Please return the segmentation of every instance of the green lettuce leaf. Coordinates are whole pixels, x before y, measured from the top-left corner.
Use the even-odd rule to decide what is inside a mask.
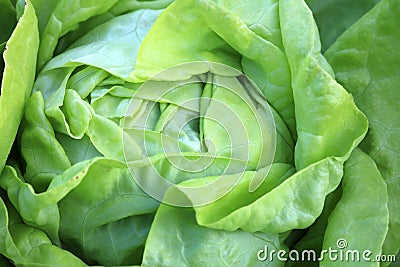
[[[301,253],[312,250],[316,252],[316,256],[321,254],[324,237],[329,217],[332,211],[341,197],[342,191],[340,185],[338,188],[327,196],[325,200],[324,208],[321,214],[313,224],[308,228],[304,230],[293,231],[285,241],[285,244],[293,250],[295,250]],[[288,262],[286,266],[319,266],[319,261],[307,261],[307,259],[302,259],[298,261],[293,260]]]
[[[113,0],[102,2],[91,0],[77,0],[75,1],[57,0],[49,2],[44,0],[32,0],[33,5],[37,11],[39,23],[40,44],[38,54],[38,62],[37,66],[39,70],[52,58],[58,42],[58,39],[70,31],[74,29],[82,22],[94,16],[108,11],[117,1]]]
[[[373,256],[382,254],[382,246],[387,233],[389,220],[389,213],[387,205],[388,200],[386,184],[382,177],[373,160],[366,154],[357,148],[352,154],[349,160],[345,163],[344,174],[341,186],[343,191],[341,198],[332,212],[329,217],[324,239],[323,248],[327,251],[331,248],[339,249],[348,255],[348,251],[356,251],[360,254],[354,257],[355,261],[343,262],[333,261],[326,257],[321,263],[321,266],[380,266],[380,262],[368,261],[362,258],[362,253],[368,249],[371,253],[371,260]]]
[[[146,246],[142,266],[284,266],[284,262],[274,261],[263,262],[257,259],[257,251],[265,251],[265,247],[270,250],[286,250],[285,246],[280,243],[279,235],[275,234],[255,233],[251,233],[240,230],[234,232],[220,231],[199,226],[196,222],[192,208],[171,207],[162,203],[155,218],[154,225],[151,229]]]
[[[1,259],[2,266],[20,266],[26,267],[31,266],[72,266],[83,267],[87,266],[86,264],[69,252],[53,245],[45,233],[33,227],[26,225],[21,219],[18,214],[9,203],[5,203],[1,197],[0,202],[0,236],[2,241],[0,245],[0,253],[6,257],[12,260],[13,265],[4,260],[4,265]]]
[[[0,22],[1,27],[0,36],[0,43],[6,42],[10,36],[14,29],[17,23],[16,17],[16,13],[14,5],[9,1],[11,0],[1,0],[0,3],[0,15],[1,13]]]
[[[311,12],[304,2],[295,0],[282,0],[280,12],[283,41],[292,73],[292,82],[295,105],[297,130],[298,137],[295,154],[296,168],[301,169],[310,164],[329,156],[341,157],[341,160],[346,160],[352,151],[364,137],[367,129],[367,121],[365,117],[357,108],[351,95],[339,84],[335,81],[330,68],[325,59],[320,53],[320,44],[318,32]]]
[[[231,198],[222,198],[207,206],[196,208],[196,218],[201,225],[219,229],[234,230],[239,228],[251,231],[267,231],[278,232],[307,227],[312,224],[322,211],[325,197],[337,187],[342,175],[342,164],[365,135],[367,128],[367,121],[364,115],[357,109],[352,98],[341,85],[335,82],[332,71],[320,52],[320,46],[317,29],[310,11],[302,1],[279,1],[280,8],[276,18],[280,18],[281,32],[285,49],[284,53],[279,47],[255,34],[241,19],[227,9],[209,1],[176,1],[161,15],[144,40],[140,49],[135,69],[131,75],[132,80],[146,79],[163,68],[193,60],[213,60],[230,64],[245,71],[243,58],[259,59],[259,71],[264,71],[265,77],[282,78],[281,71],[287,72],[284,77],[292,78],[291,83],[288,87],[282,87],[278,91],[292,90],[296,113],[297,142],[294,158],[298,170],[304,169],[304,173],[296,174],[271,192],[272,198],[263,189],[258,193],[259,201],[253,197],[251,201],[235,201],[232,207],[219,212],[220,203],[226,202],[232,203]],[[199,33],[199,38],[207,38],[208,49],[202,48],[204,43],[190,37],[191,28],[194,24],[178,24],[177,21],[191,21],[195,16],[198,25],[210,25]],[[285,110],[274,105],[274,93],[277,87],[273,86],[271,80],[263,92],[266,98],[279,115]],[[293,189],[305,179],[320,187],[315,187],[317,194],[309,194],[304,183],[304,194],[293,194]],[[292,203],[302,203],[285,211],[273,205]],[[232,52],[228,53],[208,53],[210,46]],[[193,73],[186,73],[179,72],[176,77],[162,77],[166,79],[182,79]],[[243,199],[244,190],[238,190],[234,198]],[[282,218],[287,218],[289,214],[297,214],[284,224]],[[316,198],[313,208],[310,208],[310,195]],[[278,213],[261,213],[260,210],[272,210]],[[187,41],[172,44],[176,38]],[[187,5],[195,5],[196,9],[187,10]],[[238,35],[232,36],[228,32],[236,31]],[[309,176],[313,173],[321,173],[321,176]],[[167,53],[160,59],[159,52]],[[238,51],[242,56],[242,62],[237,55]],[[288,65],[290,66],[291,74],[286,71]],[[272,71],[271,66],[276,67],[277,71]],[[283,151],[277,150],[276,154],[280,155]],[[275,195],[279,197],[279,201],[273,199]],[[311,182],[312,177],[320,180]],[[301,27],[303,31],[293,30]],[[318,113],[317,119],[312,117]],[[286,120],[285,125],[291,125]],[[280,133],[278,137],[286,136]],[[267,59],[274,56],[274,60]]]
[[[28,2],[24,13],[10,38],[7,42],[4,54],[4,59],[5,65],[1,87],[0,104],[0,113],[1,117],[0,124],[0,134],[2,137],[0,140],[0,170],[2,170],[6,161],[17,133],[18,128],[23,115],[25,104],[31,92],[33,85],[35,76],[37,51],[39,43],[38,32],[36,26],[37,20],[33,6]],[[29,49],[24,48],[29,47]]]
[[[0,170],[0,264],[23,266],[82,266],[93,265],[116,266],[305,266],[351,264],[342,262],[316,261],[285,262],[266,252],[315,249],[315,253],[337,245],[339,239],[347,239],[348,249],[369,249],[375,254],[396,255],[400,249],[399,180],[398,92],[400,55],[397,50],[399,39],[400,4],[394,0],[383,0],[370,11],[376,0],[351,1],[331,0],[323,2],[296,0],[159,0],[155,1],[33,0],[0,0],[0,21],[8,21],[4,32],[0,33],[0,49],[6,44],[4,77],[0,99]],[[321,53],[343,32],[342,36],[327,50],[326,57]],[[16,23],[16,17],[19,21],[11,37],[6,41]],[[8,156],[13,144],[13,154]]]
[[[248,28],[247,23],[252,24],[251,20],[243,21],[238,15],[226,8],[232,8],[229,1],[221,1],[221,6],[212,1],[177,1],[168,7],[166,11],[160,17],[144,40],[140,49],[135,69],[131,74],[132,81],[142,81],[147,79],[167,68],[181,63],[197,61],[208,61],[222,63],[243,71],[247,75],[254,81],[269,101],[272,106],[282,118],[294,137],[295,125],[294,118],[293,99],[290,82],[290,71],[283,51],[275,43],[277,38],[272,35],[268,35],[264,38]],[[273,17],[278,17],[277,1],[269,1],[262,5],[265,12],[271,12]],[[171,80],[187,78],[191,73],[185,73],[167,77]],[[260,1],[246,1],[252,11],[256,9],[251,6],[259,5]],[[259,23],[263,23],[263,12],[259,12],[256,18],[260,18]],[[175,39],[182,39],[186,42],[176,42]],[[192,32],[196,32],[196,38],[192,38]],[[279,25],[275,19],[275,29]],[[231,32],[237,32],[233,36]],[[179,21],[187,23],[177,23]]]
[[[383,248],[383,255],[396,255],[400,248],[400,202],[399,198],[400,186],[399,173],[400,169],[400,127],[398,118],[400,113],[398,106],[400,99],[399,89],[400,75],[400,53],[397,45],[400,41],[400,32],[397,26],[400,20],[400,2],[384,0],[348,30],[330,47],[326,53],[327,58],[335,71],[338,81],[344,85],[348,91],[352,93],[358,106],[366,115],[370,123],[368,134],[360,146],[375,162],[387,184],[389,199],[389,228]]]
[[[340,35],[372,8],[380,0],[355,0],[351,1],[343,0],[327,0],[323,1],[315,0],[306,0],[306,1],[312,11],[320,32],[322,47],[322,51],[324,51],[332,45]]]
[[[38,13],[39,24],[35,24],[33,7],[30,3],[27,10],[21,18],[19,25],[13,35],[18,34],[23,25],[35,38],[37,48],[32,42],[32,49],[27,49],[19,39],[7,53],[14,52],[12,60],[24,66],[17,66],[28,81],[29,91],[22,99],[7,99],[6,105],[13,105],[14,115],[16,103],[25,109],[25,115],[20,127],[19,139],[16,148],[20,149],[23,160],[5,168],[0,177],[0,186],[8,192],[6,198],[22,220],[14,230],[5,213],[4,229],[10,228],[11,233],[4,235],[17,244],[14,250],[23,253],[22,259],[16,254],[0,251],[19,266],[47,266],[56,263],[55,256],[63,266],[84,266],[88,264],[119,265],[140,264],[147,235],[159,203],[142,191],[132,178],[125,163],[122,151],[122,131],[118,120],[125,115],[126,108],[135,90],[124,79],[133,69],[137,50],[141,40],[160,13],[159,8],[166,3],[148,5],[156,9],[142,9],[132,12],[133,6],[121,10],[121,15],[96,25],[84,36],[78,40],[63,54],[52,59],[38,75],[34,84],[39,32],[42,46],[38,56],[43,65],[52,54],[59,38],[75,27],[88,16],[96,16],[113,4],[84,1],[74,6],[65,5],[63,1],[54,1],[54,10],[43,1],[33,1]],[[95,114],[104,103],[104,98],[113,98],[116,104],[124,103],[117,114],[113,111]],[[20,244],[32,231],[32,242],[43,244],[43,248],[38,246],[19,248]],[[22,50],[32,52],[32,65],[20,60]],[[74,17],[64,17],[73,9],[79,8]],[[0,243],[8,249],[8,238]],[[46,40],[54,37],[47,47],[43,45]],[[15,72],[14,80],[18,81],[19,74]],[[104,177],[104,181],[99,184],[98,177]],[[62,20],[62,26],[58,24],[56,17]],[[109,137],[112,130],[116,139]],[[20,121],[13,121],[18,127]],[[38,258],[41,252],[44,259]],[[78,228],[79,217],[82,221]],[[110,250],[110,243],[115,247]],[[87,4],[87,8],[79,9]],[[92,108],[91,101],[96,104]],[[112,55],[111,50],[117,54]]]
[[[55,176],[46,191],[42,193],[36,193],[30,184],[26,183],[12,167],[7,166],[1,176],[0,186],[7,190],[8,197],[22,218],[28,229],[34,227],[40,234],[51,238],[51,243],[66,248],[89,263],[100,263],[108,265],[118,265],[140,263],[144,243],[155,211],[159,203],[143,192],[131,177],[128,169],[120,162],[102,158],[95,159],[81,162],[64,171],[62,175]],[[99,183],[97,178],[105,173],[108,173],[105,180]]]

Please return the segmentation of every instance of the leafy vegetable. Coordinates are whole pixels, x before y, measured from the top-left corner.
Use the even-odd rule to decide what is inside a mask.
[[[142,266],[213,266],[265,266],[265,263],[258,260],[253,254],[266,246],[270,249],[280,250],[286,248],[280,243],[279,236],[275,234],[255,233],[251,233],[240,230],[233,232],[220,231],[202,227],[196,223],[193,211],[188,208],[180,208],[168,206],[163,203],[158,211],[146,245],[146,249]],[[272,262],[267,266],[283,266],[283,262]],[[174,247],[183,249],[170,249]],[[168,224],[164,223],[168,220]]]
[[[24,106],[31,92],[34,79],[38,43],[37,22],[34,10],[31,5],[27,5],[25,14],[21,19],[15,30],[5,46],[4,58],[5,66],[3,73],[3,78],[1,87],[0,104],[0,113],[1,117],[0,124],[0,132],[2,137],[0,140],[0,170],[2,170],[5,164],[18,128],[20,122],[23,115]],[[28,47],[31,49],[24,49]]]
[[[8,40],[16,25],[16,16],[15,9],[10,0],[1,0],[0,3],[0,14],[2,15],[0,19],[0,25],[2,25],[2,30],[0,33],[0,43],[2,43]]]
[[[1,0],[0,3],[0,24],[2,28],[0,32],[0,53],[2,54],[5,48],[6,42],[7,40],[10,36],[16,25],[16,18],[15,9],[11,3],[7,0]],[[3,75],[4,63],[2,59],[0,61],[0,80],[2,80]]]
[[[315,0],[307,0],[306,2],[313,12],[317,24],[320,30],[322,49],[324,51],[332,45],[341,34],[359,19],[377,3],[380,1],[376,0],[358,0],[354,1],[338,0],[321,1]]]
[[[198,0],[46,1],[40,0],[20,1],[0,0],[0,23],[5,26],[0,35],[0,44],[6,48],[0,102],[0,170],[0,263],[5,266],[326,266],[336,265],[385,266],[391,262],[336,261],[331,258],[292,258],[313,250],[317,255],[335,248],[343,252],[368,250],[373,255],[397,255],[400,249],[398,131],[399,74],[400,4],[397,0],[319,1],[287,0]]]
[[[400,32],[397,26],[400,18],[400,4],[396,1],[382,1],[375,8],[352,27],[327,51],[327,57],[337,74],[337,78],[354,96],[357,104],[366,114],[370,123],[370,131],[361,145],[362,149],[372,157],[387,184],[389,199],[389,230],[383,248],[383,253],[389,255],[396,254],[400,248],[400,219],[398,211],[400,207],[399,194],[400,186],[399,173],[399,154],[400,150],[399,135],[399,122],[397,118],[400,112],[397,105],[400,99],[398,83],[400,76],[400,67],[397,63],[400,59],[400,53],[397,49],[397,44],[400,40]]]
[[[342,183],[343,194],[329,218],[325,236],[323,249],[331,247],[341,239],[345,239],[350,245],[347,249],[358,249],[358,251],[370,250],[373,254],[377,255],[382,252],[382,246],[387,230],[389,215],[387,205],[387,192],[386,185],[374,163],[368,156],[359,150],[355,150],[345,166],[345,174]],[[320,263],[325,266],[344,264],[342,263],[329,262],[326,260]],[[363,231],[359,231],[364,227],[374,234],[366,235]],[[370,264],[376,266],[380,264],[375,262]],[[364,266],[370,263],[361,261]],[[366,205],[364,202],[371,201]],[[362,179],[361,183],[358,179]]]

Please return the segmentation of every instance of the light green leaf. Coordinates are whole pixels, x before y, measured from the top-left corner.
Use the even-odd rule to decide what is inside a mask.
[[[145,9],[158,10],[164,9],[175,0],[160,0],[152,1],[130,0],[120,0],[110,9],[106,12],[93,17],[85,21],[80,23],[78,28],[68,33],[59,40],[55,53],[55,54],[59,54],[66,50],[72,44],[90,31],[98,25],[102,24],[118,16],[132,12],[138,10],[143,10]],[[142,18],[145,20],[149,19],[149,15],[147,15]]]
[[[253,31],[251,26],[246,25],[245,21],[251,24],[250,16],[247,12],[244,21],[234,12],[230,12],[227,8],[235,10],[235,6],[226,1],[222,1],[222,6],[208,0],[194,1],[176,1],[167,8],[160,16],[144,40],[140,48],[135,68],[130,77],[131,81],[141,82],[148,79],[166,68],[187,62],[200,61],[207,61],[225,64],[244,72],[256,83],[268,101],[279,113],[294,137],[295,133],[293,98],[291,90],[289,67],[283,51],[273,43],[277,39],[270,36],[260,35]],[[198,70],[193,69],[165,77],[169,80],[185,80],[193,74],[197,74]],[[262,3],[262,10],[270,12],[275,16],[279,16],[275,1],[268,1]],[[268,27],[269,21],[260,20],[259,22]],[[258,14],[260,18],[264,18],[262,14]],[[196,32],[195,38],[191,35]],[[179,42],[175,40],[186,40]]]
[[[0,124],[0,134],[2,137],[0,140],[0,170],[2,170],[12,146],[14,140],[23,114],[25,104],[31,92],[35,75],[37,50],[39,44],[37,28],[37,19],[32,4],[27,3],[24,15],[21,18],[12,35],[8,41],[6,46],[7,50],[4,53],[5,68],[4,68],[0,99],[0,113],[1,117]]]
[[[47,119],[44,113],[44,103],[41,92],[36,92],[28,101],[26,107],[25,120],[23,124],[24,130],[21,135],[21,153],[27,163],[26,166],[26,171],[23,178],[32,185],[39,192],[46,190],[53,177],[62,173],[71,166],[71,164],[63,148],[56,138],[51,124]]]
[[[321,54],[318,32],[311,12],[302,0],[280,0],[280,16],[283,40],[292,74],[292,83],[296,114],[297,134],[298,136],[295,153],[296,168],[301,169],[310,164],[330,156],[341,157],[343,161],[349,157],[352,150],[361,142],[367,131],[367,121],[365,117],[357,108],[351,95],[347,93],[343,87],[334,80],[331,69]]]
[[[301,232],[293,233],[295,235],[300,235],[301,239],[297,240],[294,245],[287,244],[290,240],[286,239],[285,242],[290,248],[290,249],[298,251],[300,253],[304,253],[311,250],[315,251],[317,256],[321,255],[322,247],[325,233],[328,222],[328,219],[332,211],[335,207],[342,194],[342,190],[340,186],[338,188],[327,196],[325,201],[324,208],[321,214],[313,224],[309,228],[305,229],[305,234]],[[291,267],[301,266],[314,267],[319,267],[319,261],[307,261],[307,257],[306,259],[302,259],[288,262],[286,266]]]
[[[26,224],[20,227],[30,229],[27,225],[42,230],[33,233],[40,236],[47,234],[51,239],[53,244],[60,244],[60,238],[64,246],[90,262],[97,262],[108,265],[114,265],[138,263],[142,253],[143,245],[149,230],[153,217],[153,213],[158,208],[159,203],[144,193],[132,178],[125,164],[113,160],[97,158],[89,161],[80,162],[67,170],[61,175],[55,176],[47,190],[42,193],[35,193],[32,187],[27,183],[23,182],[12,167],[6,166],[0,180],[1,187],[7,190],[9,199],[16,208]],[[99,177],[103,178],[102,182],[97,181]],[[22,232],[18,238],[24,237]],[[36,259],[37,263],[41,261]]]
[[[233,231],[240,228],[246,231],[255,232],[260,231],[268,233],[282,233],[294,229],[301,229],[310,226],[321,213],[323,208],[325,197],[335,189],[339,183],[342,176],[342,163],[334,158],[326,158],[294,174],[280,183],[274,185],[275,177],[287,176],[287,174],[279,172],[275,173],[272,167],[270,173],[271,177],[267,177],[263,185],[253,193],[248,192],[249,179],[243,176],[242,185],[238,185],[229,193],[225,196],[208,205],[201,207],[196,207],[196,218],[199,224],[208,227]],[[220,209],[221,205],[228,205],[228,203],[234,207]],[[273,186],[268,185],[271,180]]]
[[[202,227],[196,224],[193,210],[189,208],[172,207],[164,204],[160,206],[157,213],[146,244],[142,266],[180,266],[191,266],[189,267],[205,266],[284,266],[284,262],[274,261],[262,262],[257,259],[257,251],[264,250],[266,246],[270,250],[282,250],[286,248],[280,243],[278,234],[250,233],[240,230],[234,232],[220,231]]]
[[[57,187],[52,190],[48,190],[42,193],[36,193],[33,188],[29,183],[25,183],[22,178],[18,175],[16,170],[10,166],[6,166],[1,176],[0,182],[0,186],[7,191],[8,197],[26,224],[37,228],[47,233],[54,243],[60,245],[60,242],[58,234],[60,217],[57,202],[59,201],[81,182],[80,178],[81,174],[77,172],[84,166],[87,165],[84,161],[79,164],[74,166],[70,170],[63,174],[64,179],[77,176],[78,179],[70,179],[61,186]]]
[[[94,146],[101,154],[108,158],[116,159],[124,162],[124,156],[122,144],[123,144],[123,132],[119,125],[108,119],[97,115],[95,115],[90,121],[88,129],[87,134],[91,141]]]
[[[49,70],[62,67],[74,67],[83,64],[97,67],[106,71],[120,78],[126,79],[133,70],[135,65],[138,50],[140,44],[154,22],[161,12],[158,10],[138,10],[115,18],[94,28],[71,45],[69,49],[51,59],[49,63],[42,69],[42,76]]]
[[[379,262],[365,260],[362,253],[368,249],[371,253],[371,260],[377,255],[382,255],[382,246],[385,239],[388,228],[389,219],[387,186],[375,164],[369,156],[357,148],[345,164],[344,175],[341,186],[343,191],[341,198],[330,215],[327,226],[324,238],[323,249],[328,250],[330,248],[342,250],[347,256],[349,251],[359,251],[358,260],[340,261],[333,261],[326,257],[321,263],[321,266],[380,266]]]
[[[0,201],[0,253],[11,260],[14,265],[8,265],[10,266],[33,267],[31,266],[51,267],[66,266],[87,267],[87,265],[78,258],[69,252],[53,245],[45,233],[33,227],[30,227],[20,221],[17,214],[10,205],[6,205],[1,198]]]

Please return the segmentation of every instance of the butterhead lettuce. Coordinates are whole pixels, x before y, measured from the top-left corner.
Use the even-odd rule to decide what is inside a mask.
[[[296,0],[166,0],[144,1],[43,0],[17,1],[0,0],[0,13],[6,26],[0,36],[5,48],[0,110],[0,188],[0,262],[5,266],[289,266],[297,265],[345,266],[387,266],[400,249],[398,208],[400,188],[398,167],[399,145],[398,116],[399,82],[400,3],[395,0],[369,1],[359,0],[354,5],[338,0],[324,2]],[[288,255],[293,249],[300,253],[312,249],[317,254],[333,248],[342,251],[370,251],[370,257],[382,255],[391,256],[387,261],[339,261],[327,257],[318,259],[274,258],[270,251]],[[328,18],[337,12],[344,22],[333,26]]]

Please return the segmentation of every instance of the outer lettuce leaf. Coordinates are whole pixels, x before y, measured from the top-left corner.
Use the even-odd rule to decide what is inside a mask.
[[[364,137],[367,130],[367,121],[365,117],[357,108],[351,95],[339,84],[334,79],[330,67],[320,53],[320,45],[318,31],[310,11],[304,2],[297,0],[280,0],[280,15],[283,40],[292,73],[292,82],[295,105],[297,130],[298,137],[296,145],[295,156],[296,168],[301,169],[310,164],[330,156],[340,157],[342,161],[347,159],[352,151]]]
[[[52,190],[48,190],[42,193],[36,193],[30,184],[25,182],[19,175],[15,169],[9,166],[6,166],[1,176],[0,186],[5,189],[11,202],[18,211],[24,222],[30,225],[42,230],[47,233],[54,243],[60,245],[59,234],[59,223],[60,217],[57,202],[58,202],[80,183],[80,179],[70,179],[62,185]],[[79,171],[88,165],[87,162],[82,162],[63,174],[65,181],[72,176],[82,175]]]
[[[315,0],[305,0],[311,9],[319,29],[323,52],[333,44],[340,35],[359,19],[373,7],[380,0],[355,0],[351,1],[345,0],[327,0],[323,1]]]
[[[35,228],[22,223],[16,211],[14,211],[12,205],[6,205],[1,198],[0,201],[0,235],[1,239],[0,248],[0,253],[6,257],[12,259],[12,263],[16,266],[26,267],[31,266],[53,267],[56,266],[71,266],[82,267],[87,266],[86,264],[69,252],[58,247],[52,244],[45,233]]]
[[[0,170],[2,170],[12,146],[14,140],[23,114],[25,104],[32,90],[35,75],[37,50],[39,44],[37,26],[37,19],[32,5],[29,2],[26,6],[25,12],[7,43],[4,55],[5,66],[3,76],[0,100],[0,113],[1,117],[0,124],[0,133],[1,137],[0,142]],[[26,49],[27,46],[31,49]]]
[[[0,36],[0,54],[2,55],[7,41],[15,27],[17,22],[16,17],[16,12],[14,7],[10,1],[11,0],[0,0],[0,23],[1,27]],[[2,80],[3,75],[4,63],[3,58],[0,58],[0,80]]]
[[[14,34],[35,28],[31,42],[34,49],[38,48],[38,35],[42,41],[40,46],[31,56],[32,73],[21,73],[27,78],[26,87],[32,88],[37,52],[39,73],[34,88],[35,92],[26,106],[25,119],[21,128],[21,149],[26,165],[24,176],[19,169],[6,166],[0,178],[0,186],[7,191],[7,203],[0,202],[0,252],[20,266],[49,266],[55,262],[69,266],[84,266],[88,264],[119,265],[139,264],[143,260],[143,266],[284,265],[278,261],[264,263],[257,260],[257,251],[264,248],[287,249],[281,243],[290,230],[312,226],[296,247],[304,248],[309,245],[320,250],[328,216],[336,203],[337,193],[330,195],[338,186],[342,178],[344,163],[367,132],[367,119],[357,108],[351,95],[335,81],[333,71],[321,53],[318,31],[308,6],[302,0],[246,0],[241,2],[225,0],[178,0],[160,15],[160,9],[169,4],[170,0],[154,1],[54,1],[32,0],[40,21],[36,27],[33,8],[29,3]],[[221,178],[228,185],[230,180],[243,177],[227,195],[208,205],[189,209],[161,205],[142,191],[132,178],[123,160],[121,118],[141,83],[164,68],[190,61],[213,61],[227,64],[241,71],[254,80],[271,106],[278,133],[276,157],[267,178],[264,170],[265,156],[259,149],[262,142],[256,129],[248,135],[252,138],[249,168],[242,172],[218,176],[229,160],[223,149],[230,146],[225,132],[211,122],[201,119],[198,127],[185,126],[183,133],[178,134],[177,122],[203,114],[228,117],[209,101],[198,109],[180,108],[181,104],[189,98],[204,96],[226,103],[241,114],[246,128],[252,129],[251,112],[240,106],[240,102],[216,85],[189,85],[159,100],[157,89],[147,95],[138,95],[136,126],[147,128],[145,137],[133,134],[134,153],[129,163],[144,180],[155,171],[160,171],[167,180],[189,186],[203,185]],[[357,150],[346,165],[342,198],[331,216],[325,237],[325,246],[332,244],[339,233],[334,227],[343,222],[339,212],[348,208],[355,209],[354,217],[359,216],[357,205],[365,192],[351,193],[356,178],[378,190],[374,204],[383,216],[368,218],[376,233],[365,238],[375,241],[374,252],[397,252],[398,198],[394,193],[399,191],[397,161],[397,125],[375,104],[384,103],[392,114],[398,114],[392,101],[399,101],[397,92],[391,91],[389,97],[376,96],[377,102],[360,93],[360,105],[372,121],[371,130],[362,146],[374,160],[389,186],[389,232],[381,251],[388,221],[385,185],[370,158]],[[396,84],[399,68],[384,68],[378,54],[393,64],[400,60],[396,52],[392,58],[388,55],[399,38],[396,26],[398,16],[390,15],[390,8],[398,12],[399,4],[389,0],[381,4],[345,34],[326,54],[338,65],[333,68],[352,93],[362,91],[366,81],[350,75],[370,77],[373,90]],[[199,137],[214,137],[218,154],[212,167],[203,172],[189,174],[173,166],[169,159],[197,158],[200,147]],[[360,35],[366,40],[359,49],[368,55],[367,70],[350,72],[343,65],[349,49]],[[198,69],[190,69],[161,79],[170,81],[185,80],[194,75],[203,83],[215,74],[202,74]],[[378,42],[360,34],[373,21],[377,23]],[[249,193],[253,177],[266,178],[258,189]],[[161,153],[160,140],[171,147],[171,158],[167,158]],[[31,90],[23,90],[25,98],[18,99],[22,107]],[[364,177],[355,174],[371,169],[372,176]],[[232,164],[242,166],[245,161],[239,157],[234,159]],[[210,194],[224,189],[221,183]],[[363,61],[355,56],[353,65]],[[386,139],[391,148],[379,141]],[[148,110],[154,102],[157,108]],[[148,7],[156,10],[137,10]],[[24,4],[20,0],[18,11]]]
[[[300,254],[307,250],[312,250],[316,252],[316,255],[320,255],[322,249],[324,237],[329,217],[332,211],[341,197],[342,191],[340,185],[337,189],[327,196],[325,201],[324,208],[321,214],[317,219],[310,227],[306,229],[306,233],[295,231],[285,240],[285,244],[291,249],[298,251]],[[319,267],[319,261],[289,261],[286,266],[296,266]]]
[[[146,244],[142,266],[248,266],[284,266],[284,262],[276,261],[262,262],[257,259],[257,252],[267,246],[269,250],[280,250],[285,248],[280,242],[278,234],[249,233],[241,230],[233,232],[219,231],[199,226],[196,222],[194,216],[194,211],[190,208],[185,208],[173,207],[162,204],[157,213]]]
[[[16,25],[17,24],[15,7],[13,5],[10,1],[11,0],[0,0],[0,15],[1,13],[0,20],[1,29],[0,34],[0,43],[6,42],[10,36]]]
[[[377,255],[382,255],[382,246],[387,233],[389,220],[389,213],[387,205],[388,200],[386,184],[372,159],[366,154],[357,148],[345,164],[344,175],[341,186],[343,191],[341,198],[330,215],[327,226],[324,238],[323,249],[336,248],[338,240],[343,239],[348,243],[347,247],[341,249],[345,252],[351,250],[356,250],[361,253],[366,250],[370,250],[372,254],[371,259]],[[332,261],[326,258],[321,262],[321,266],[380,266],[380,262],[368,261],[363,260],[360,255],[360,261],[354,262],[345,262]]]
[[[132,178],[124,163],[108,159],[99,159],[90,163],[89,167],[81,170],[86,173],[80,185],[59,202],[60,216],[60,237],[65,247],[90,263],[100,263],[106,265],[122,265],[137,264],[141,262],[143,247],[153,219],[153,214],[156,210],[159,203],[142,191]],[[56,177],[52,185],[56,188],[63,183],[64,177]],[[76,179],[75,176],[69,179]]]
[[[41,75],[46,75],[48,71],[56,68],[65,67],[74,67],[83,64],[97,67],[105,70],[115,76],[126,80],[131,72],[132,72],[136,62],[137,52],[142,41],[161,12],[158,10],[150,10],[146,9],[132,12],[114,18],[96,27],[93,27],[90,32],[80,38],[75,42],[65,51],[60,55],[53,58],[51,60],[42,71]]]
[[[312,224],[322,211],[325,197],[336,188],[339,183],[342,176],[342,165],[336,159],[328,158],[309,166],[293,175],[269,191],[268,181],[274,181],[276,178],[267,177],[265,185],[253,193],[248,192],[249,182],[243,179],[244,185],[238,187],[242,190],[234,190],[231,192],[234,196],[227,195],[206,206],[195,208],[197,221],[201,225],[217,229],[221,229],[233,231],[239,228],[248,231],[253,232],[260,231],[268,233],[282,233],[293,229],[302,228],[306,228]],[[228,203],[233,206],[228,209],[220,209],[221,205],[227,205]],[[276,175],[271,168],[271,176]]]
[[[2,188],[6,189],[10,200],[17,210],[26,225],[20,227],[28,229],[34,227],[41,235],[50,237],[53,244],[61,245],[92,264],[98,262],[108,265],[119,265],[137,263],[141,260],[142,248],[151,224],[153,215],[159,203],[143,192],[131,177],[129,171],[123,163],[107,159],[97,158],[92,160],[80,162],[54,178],[46,191],[42,193],[36,193],[31,186],[22,179],[12,167],[7,166],[0,179]],[[16,262],[15,256],[6,254],[10,258]],[[98,177],[104,178],[99,184]]]
[[[400,53],[398,47],[400,40],[400,31],[398,27],[400,20],[400,5],[399,1],[384,0],[342,35],[328,50],[326,54],[327,58],[334,68],[338,80],[354,95],[356,103],[369,119],[370,125],[368,134],[360,146],[375,162],[387,184],[389,199],[389,230],[383,248],[383,254],[389,255],[396,254],[400,248],[400,180],[399,176],[400,170],[400,123],[398,119],[400,112],[398,105],[400,101],[399,85],[400,81]]]

